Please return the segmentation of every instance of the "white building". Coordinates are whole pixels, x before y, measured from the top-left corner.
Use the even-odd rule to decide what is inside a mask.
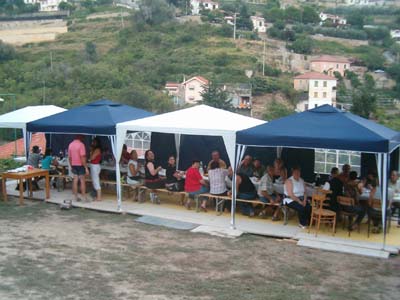
[[[190,3],[191,7],[192,15],[199,15],[201,10],[209,10],[211,11],[220,9],[219,8],[219,3],[214,1],[208,0],[191,0]]]
[[[400,29],[394,29],[396,30],[391,30],[390,32],[391,38],[397,41],[400,41]]]
[[[264,33],[266,32],[265,19],[263,17],[255,16],[251,16],[250,18],[252,22],[253,26],[253,30],[257,32],[261,32]]]
[[[337,15],[329,14],[321,12],[319,15],[320,21],[321,19],[320,25],[321,25],[327,21],[330,20],[333,24],[340,25],[345,25],[347,24],[347,20],[344,18]]]
[[[207,79],[201,76],[195,76],[181,83],[167,82],[165,86],[165,90],[167,91],[168,95],[172,97],[176,105],[191,104],[196,104],[203,99],[201,95],[204,90],[204,86],[210,82]]]
[[[326,104],[336,106],[336,88],[337,82],[336,78],[322,73],[314,72],[310,72],[294,77],[294,89],[298,91],[304,92],[303,97],[297,105],[296,108],[297,111],[303,111],[320,106]]]
[[[58,11],[59,9],[59,4],[62,2],[68,2],[68,0],[24,0],[24,3],[29,4],[37,4],[37,2],[40,6],[39,11],[43,12],[47,12]]]
[[[343,4],[350,6],[382,6],[386,4],[385,1],[386,0],[345,0],[345,3]]]

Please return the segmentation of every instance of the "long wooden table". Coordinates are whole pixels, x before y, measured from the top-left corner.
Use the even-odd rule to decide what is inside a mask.
[[[50,198],[50,185],[49,174],[48,170],[38,169],[34,169],[24,172],[6,172],[2,174],[2,184],[4,201],[7,201],[7,197],[6,180],[9,179],[19,180],[19,204],[22,205],[24,204],[24,186],[23,181],[26,180],[29,186],[29,196],[32,197],[32,178],[44,176],[45,178],[46,199]]]

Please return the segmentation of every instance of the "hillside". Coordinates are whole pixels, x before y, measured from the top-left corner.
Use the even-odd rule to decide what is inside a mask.
[[[171,103],[164,94],[160,92],[166,81],[180,80],[185,76],[200,74],[209,78],[214,78],[221,82],[248,82],[244,69],[254,69],[258,58],[244,47],[237,47],[227,35],[230,36],[230,28],[218,27],[193,23],[180,24],[173,22],[157,26],[134,27],[131,17],[126,17],[123,28],[120,18],[98,19],[74,19],[69,21],[68,32],[59,36],[54,42],[44,42],[36,44],[29,44],[16,48],[17,53],[14,58],[0,63],[0,90],[17,94],[17,106],[42,103],[59,105],[68,107],[103,97],[160,112],[172,109]]]

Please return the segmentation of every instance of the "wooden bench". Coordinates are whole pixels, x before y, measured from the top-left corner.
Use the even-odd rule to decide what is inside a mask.
[[[235,202],[240,202],[254,204],[258,204],[263,206],[280,207],[281,207],[282,212],[284,217],[284,225],[287,225],[288,221],[288,207],[285,206],[278,203],[266,203],[259,200],[249,200],[237,198]],[[231,200],[231,196],[220,196],[207,193],[203,194],[198,195],[200,196],[206,197],[210,199],[215,199],[216,203],[216,214],[221,215],[223,211],[223,205],[226,200],[230,201]],[[198,199],[196,202],[196,209],[198,206]]]
[[[166,193],[169,195],[179,195],[180,197],[180,204],[184,206],[185,200],[188,195],[186,192],[182,191],[170,191],[164,188],[156,189],[151,189],[147,187],[144,185],[139,185],[138,188],[138,198],[139,202],[145,202],[145,198],[144,197],[146,193],[146,191],[148,191],[156,193]]]

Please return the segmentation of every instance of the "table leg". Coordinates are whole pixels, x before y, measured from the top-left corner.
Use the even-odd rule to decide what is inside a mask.
[[[49,199],[50,197],[50,182],[49,175],[48,172],[45,176],[45,180],[46,192],[46,199]]]
[[[6,203],[7,201],[7,196],[6,183],[6,179],[4,176],[2,179],[3,198]]]
[[[24,195],[24,188],[23,181],[24,180],[20,179],[19,184],[19,205],[24,205],[24,198],[23,193]]]
[[[28,178],[30,179],[27,179],[29,191],[29,197],[33,197],[33,191],[32,182],[32,178]]]

